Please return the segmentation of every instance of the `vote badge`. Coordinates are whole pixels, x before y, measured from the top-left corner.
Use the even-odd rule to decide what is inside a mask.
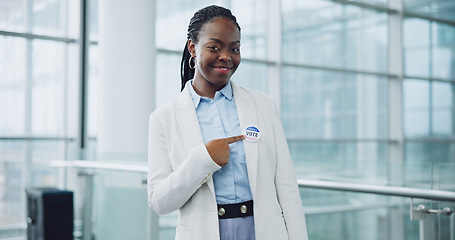
[[[252,143],[257,142],[260,138],[260,132],[258,128],[254,126],[247,126],[244,131],[244,135],[246,136],[245,140]]]

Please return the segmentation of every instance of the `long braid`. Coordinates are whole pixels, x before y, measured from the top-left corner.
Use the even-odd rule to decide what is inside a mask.
[[[240,27],[237,22],[236,17],[232,14],[230,10],[216,5],[212,5],[199,10],[198,10],[191,19],[188,27],[187,40],[185,47],[183,51],[181,63],[181,91],[183,90],[185,85],[187,81],[193,79],[195,71],[196,70],[189,67],[189,62],[191,55],[188,49],[188,40],[191,39],[196,45],[198,42],[198,35],[202,27],[205,23],[209,22],[215,18],[219,17],[223,17],[229,19],[234,22],[240,31]]]
[[[186,82],[194,77],[194,69],[191,69],[189,66],[189,61],[191,57],[191,55],[188,49],[188,39],[184,49],[181,62],[181,91],[183,90],[186,83]]]

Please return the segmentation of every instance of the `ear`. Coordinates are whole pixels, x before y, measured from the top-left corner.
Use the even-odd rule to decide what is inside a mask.
[[[194,41],[191,39],[189,39],[187,43],[188,50],[191,56],[195,57],[196,56],[195,45]]]

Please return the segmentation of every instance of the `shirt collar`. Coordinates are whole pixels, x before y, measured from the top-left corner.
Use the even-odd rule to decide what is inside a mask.
[[[233,94],[231,83],[229,80],[228,83],[219,91],[226,99],[231,100],[232,100]],[[215,96],[216,98],[216,93]]]
[[[215,99],[219,98],[223,96],[227,99],[232,101],[233,95],[232,87],[230,81],[228,81],[228,82],[221,90],[216,92],[214,98]],[[202,98],[203,99],[208,99],[197,94],[192,85],[193,81],[194,80],[190,80],[189,82],[188,80],[186,84],[188,88],[189,87],[190,92],[193,102],[195,108],[197,109],[198,106]]]
[[[190,94],[192,98],[193,103],[195,108],[197,109],[198,106],[201,99],[201,98],[195,91],[192,85],[193,81],[194,80],[190,80],[186,82],[186,87],[188,87],[190,92]]]

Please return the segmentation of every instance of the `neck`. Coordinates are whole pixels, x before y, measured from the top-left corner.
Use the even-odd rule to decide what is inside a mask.
[[[221,90],[225,85],[221,86],[217,86],[209,83],[207,84],[201,84],[201,82],[195,79],[192,84],[193,88],[198,95],[204,97],[210,98],[213,99],[215,95],[216,92]]]

